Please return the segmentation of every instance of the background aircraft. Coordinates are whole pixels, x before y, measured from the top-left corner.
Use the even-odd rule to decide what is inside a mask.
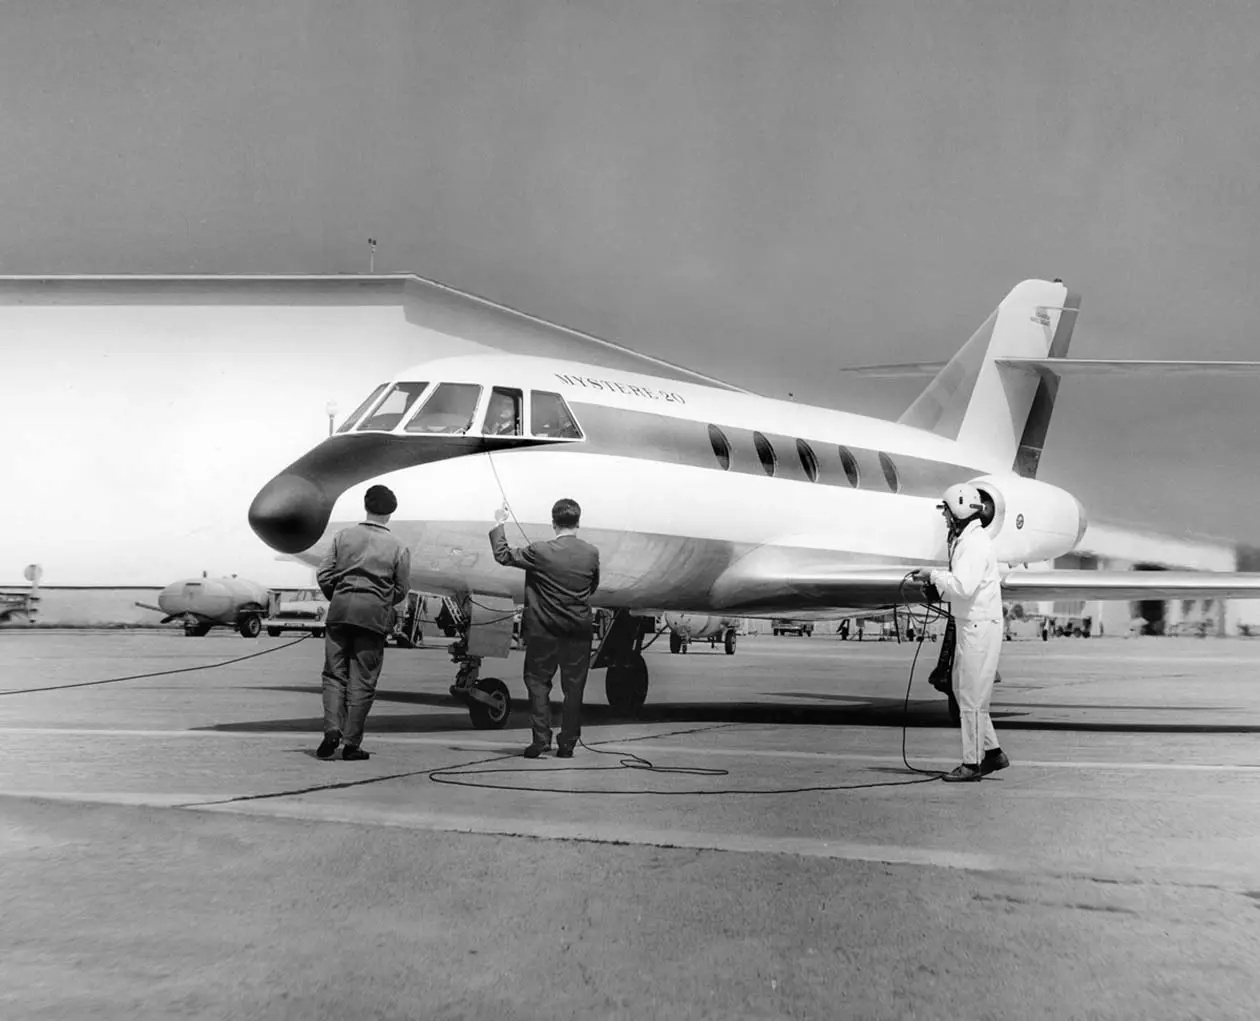
[[[999,561],[1011,565],[1048,562],[1076,547],[1086,528],[1085,510],[1071,494],[1035,478],[1057,393],[1057,367],[1081,364],[1065,359],[1080,303],[1060,281],[1029,280],[1018,284],[896,422],[757,396],[653,359],[642,359],[651,374],[538,356],[496,353],[440,359],[411,367],[374,391],[337,431],[264,485],[248,511],[251,527],[270,546],[313,565],[333,531],[361,517],[363,491],[378,480],[396,490],[400,509],[390,525],[412,550],[413,587],[463,601],[468,655],[506,655],[509,642],[495,636],[522,597],[523,574],[495,564],[486,537],[495,508],[506,502],[512,510],[510,541],[521,544],[550,535],[550,506],[560,496],[574,497],[583,507],[583,534],[602,550],[600,606],[616,612],[592,664],[607,671],[604,689],[610,705],[632,711],[646,699],[649,675],[641,652],[648,616],[672,611],[713,616],[789,617],[822,611],[878,610],[923,599],[922,587],[906,579],[916,566],[946,562],[945,534],[937,503],[947,485],[968,480],[993,505],[986,521]],[[1004,580],[1008,600],[1260,595],[1260,575],[1029,570],[1015,567]],[[408,285],[408,320],[491,347],[517,349],[573,332],[435,284],[417,280]],[[503,726],[508,715],[507,689],[496,679],[473,684],[475,664],[453,691],[467,695],[475,726]],[[592,353],[616,349],[624,365],[626,350],[591,338]]]

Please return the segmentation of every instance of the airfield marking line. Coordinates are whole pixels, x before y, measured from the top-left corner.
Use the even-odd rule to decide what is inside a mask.
[[[649,748],[651,752],[701,756],[735,756],[743,758],[811,759],[823,761],[889,763],[902,763],[900,756],[846,752],[822,752],[794,750],[702,747],[651,743],[651,734],[596,743],[601,752],[639,754]],[[176,738],[184,737],[253,739],[262,738],[273,741],[307,741],[310,735],[285,732],[260,732],[86,728],[44,728],[0,727],[0,734],[71,735]],[[1260,764],[1196,763],[1090,760],[1053,761],[1018,758],[1014,765],[1032,768],[1140,771],[1145,772],[1231,772],[1260,774]],[[459,737],[460,732],[453,732],[448,736],[422,736],[370,735],[373,744],[421,745],[461,750],[510,752],[517,749],[519,742],[498,742]],[[911,758],[917,763],[956,764],[957,756],[916,755]]]
[[[0,798],[40,799],[71,803],[178,809],[268,819],[373,826],[417,830],[670,849],[679,848],[925,866],[983,872],[999,872],[1133,884],[1153,883],[1172,886],[1237,884],[1246,889],[1254,885],[1254,870],[1248,865],[1216,864],[1207,869],[1195,868],[1196,883],[1183,867],[1172,868],[1159,861],[1134,861],[1120,871],[1092,859],[1035,861],[1027,859],[896,844],[871,844],[818,837],[782,837],[705,831],[657,829],[613,824],[586,824],[517,819],[494,821],[482,817],[366,808],[355,812],[352,806],[315,804],[308,801],[221,804],[209,806],[187,805],[187,799],[207,797],[203,794],[151,796],[124,792],[82,793],[50,792],[13,792],[0,790]],[[174,803],[175,798],[186,799],[183,804]]]
[[[752,853],[786,854],[801,857],[836,858],[905,864],[913,864],[979,871],[996,871],[1011,868],[1015,864],[991,855],[895,845],[882,845],[809,837],[780,837],[635,827],[613,824],[552,822],[524,819],[491,820],[483,817],[423,812],[382,812],[380,807],[368,812],[347,811],[344,807],[309,803],[271,803],[264,807],[238,805],[195,807],[197,811],[273,816],[313,821],[379,825],[401,828],[600,843],[672,847]]]

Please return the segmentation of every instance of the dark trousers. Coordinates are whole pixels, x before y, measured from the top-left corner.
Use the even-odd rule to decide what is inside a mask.
[[[346,746],[356,747],[361,743],[366,719],[372,705],[382,664],[386,635],[350,624],[328,624],[325,631],[325,664],[322,677],[325,732],[340,731]]]
[[[524,679],[530,697],[533,743],[540,745],[550,745],[552,733],[551,726],[550,697],[553,675],[559,668],[563,695],[563,712],[558,744],[563,747],[574,745],[580,736],[580,723],[582,700],[590,663],[591,639],[589,634],[578,636],[559,636],[541,632],[527,634],[524,670]]]

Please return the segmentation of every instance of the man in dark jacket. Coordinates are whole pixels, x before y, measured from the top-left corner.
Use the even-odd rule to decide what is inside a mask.
[[[525,570],[525,605],[522,620],[522,633],[525,644],[524,680],[530,696],[533,738],[523,756],[534,759],[550,748],[552,732],[549,702],[553,676],[559,667],[564,698],[562,722],[557,743],[557,757],[571,757],[580,734],[581,704],[589,666],[592,640],[591,598],[599,586],[599,549],[576,536],[581,510],[576,502],[568,498],[556,501],[551,512],[555,538],[520,548],[510,548],[503,531],[508,515],[506,505],[496,512],[496,525],[489,535],[496,562]]]
[[[396,616],[395,606],[407,598],[410,585],[410,552],[386,527],[398,504],[394,493],[383,485],[370,486],[365,497],[366,521],[337,533],[317,572],[318,585],[330,604],[325,623],[325,666],[323,672],[324,738],[315,755],[322,759],[330,759],[344,736],[343,760],[367,760],[370,756],[360,748],[365,722],[372,704],[382,664],[385,641],[393,629]]]

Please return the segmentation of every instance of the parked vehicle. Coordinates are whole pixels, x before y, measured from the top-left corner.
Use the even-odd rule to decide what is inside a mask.
[[[814,622],[780,618],[772,621],[772,631],[775,636],[784,635],[795,635],[810,637],[814,631]]]

